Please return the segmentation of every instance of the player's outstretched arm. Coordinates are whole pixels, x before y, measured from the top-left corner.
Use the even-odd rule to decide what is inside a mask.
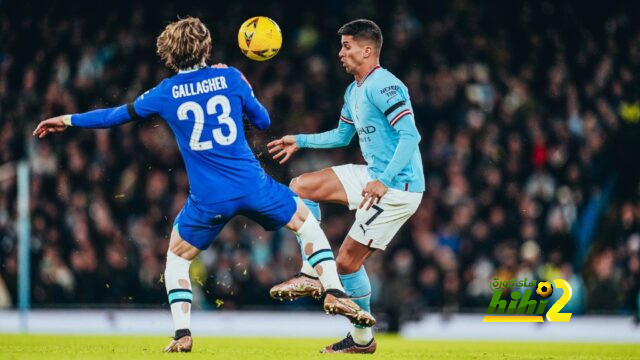
[[[300,148],[335,148],[347,146],[351,141],[354,136],[356,131],[354,125],[345,122],[341,120],[337,128],[326,132],[315,134],[301,134],[295,135],[296,142]]]
[[[334,148],[347,146],[355,134],[355,129],[353,125],[345,123],[341,121],[338,128],[325,132],[317,134],[309,134],[287,135],[280,139],[272,141],[267,145],[269,152],[275,160],[280,159],[279,163],[283,164],[296,152],[301,148]]]
[[[41,138],[51,133],[64,131],[68,126],[75,126],[85,128],[106,128],[113,127],[137,118],[138,116],[133,109],[133,104],[129,104],[111,108],[94,110],[89,112],[78,114],[60,116],[42,121],[37,127],[33,134]]]

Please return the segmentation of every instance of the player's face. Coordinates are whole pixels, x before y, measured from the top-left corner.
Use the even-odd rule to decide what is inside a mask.
[[[366,56],[365,53],[365,46],[361,43],[355,40],[352,35],[342,35],[341,40],[342,47],[339,53],[339,58],[341,62],[347,73],[352,74],[356,74],[356,69],[363,63]]]

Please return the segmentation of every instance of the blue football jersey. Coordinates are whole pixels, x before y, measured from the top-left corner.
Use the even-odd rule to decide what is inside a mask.
[[[155,87],[138,97],[128,109],[133,117],[148,117],[156,114],[165,120],[174,133],[180,153],[183,157],[190,185],[191,197],[197,204],[209,204],[244,196],[253,190],[249,184],[258,184],[265,180],[266,175],[247,143],[243,127],[243,112],[255,126],[262,130],[267,128],[270,122],[268,113],[255,97],[249,84],[241,73],[235,68],[215,68],[207,67],[197,70],[182,72],[164,80]]]

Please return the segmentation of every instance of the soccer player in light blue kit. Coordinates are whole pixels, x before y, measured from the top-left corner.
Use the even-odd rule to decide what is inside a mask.
[[[43,137],[50,133],[63,131],[69,126],[88,128],[107,128],[131,121],[158,115],[165,120],[175,135],[179,150],[183,157],[190,185],[189,197],[175,220],[171,235],[164,279],[176,333],[164,352],[191,352],[190,314],[192,297],[189,266],[200,251],[207,249],[228,221],[236,215],[244,215],[257,222],[268,231],[285,227],[295,232],[305,249],[311,249],[313,258],[317,259],[316,269],[323,287],[328,288],[323,307],[326,312],[343,315],[355,323],[372,324],[376,321],[369,313],[365,312],[345,294],[337,273],[336,264],[327,239],[314,216],[308,216],[309,210],[288,187],[278,183],[265,173],[249,147],[243,129],[243,113],[257,129],[264,130],[271,124],[268,113],[255,97],[250,85],[239,71],[221,64],[213,67],[205,66],[211,50],[211,37],[208,29],[199,19],[188,17],[168,25],[157,39],[157,52],[166,65],[179,72],[128,104],[113,108],[95,110],[86,113],[60,116],[42,121],[34,131],[34,136]]]
[[[379,65],[379,57],[382,44],[382,33],[373,21],[361,19],[347,23],[338,30],[342,45],[339,57],[347,72],[355,76],[355,81],[348,86],[344,96],[344,103],[337,128],[320,134],[285,136],[268,144],[270,153],[283,164],[300,148],[333,148],[347,146],[357,132],[361,150],[367,165],[341,165],[302,175],[292,180],[290,188],[300,196],[319,220],[320,216],[317,202],[330,202],[346,204],[352,210],[357,208],[355,221],[340,249],[336,260],[340,277],[347,294],[364,309],[370,312],[371,284],[362,263],[377,249],[384,250],[399,229],[418,208],[425,186],[421,157],[418,146],[420,139],[416,126],[407,88],[400,80]],[[300,273],[293,278],[273,287],[269,293],[276,299],[293,299],[309,295],[316,297],[323,291],[313,266],[315,262],[313,253],[302,246],[303,265]],[[355,323],[353,328],[346,338],[325,348],[325,353],[374,353],[377,346],[370,327]]]

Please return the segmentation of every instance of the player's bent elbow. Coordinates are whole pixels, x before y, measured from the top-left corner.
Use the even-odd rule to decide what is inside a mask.
[[[253,124],[258,130],[262,131],[267,130],[270,126],[271,122],[269,117],[267,116],[263,116],[265,117],[259,117],[255,119],[257,120],[253,122]]]
[[[348,146],[351,140],[351,137],[342,137],[338,143],[339,147],[343,147]]]
[[[407,141],[409,143],[413,146],[418,146],[421,140],[421,136],[417,132],[407,133],[403,136]]]

